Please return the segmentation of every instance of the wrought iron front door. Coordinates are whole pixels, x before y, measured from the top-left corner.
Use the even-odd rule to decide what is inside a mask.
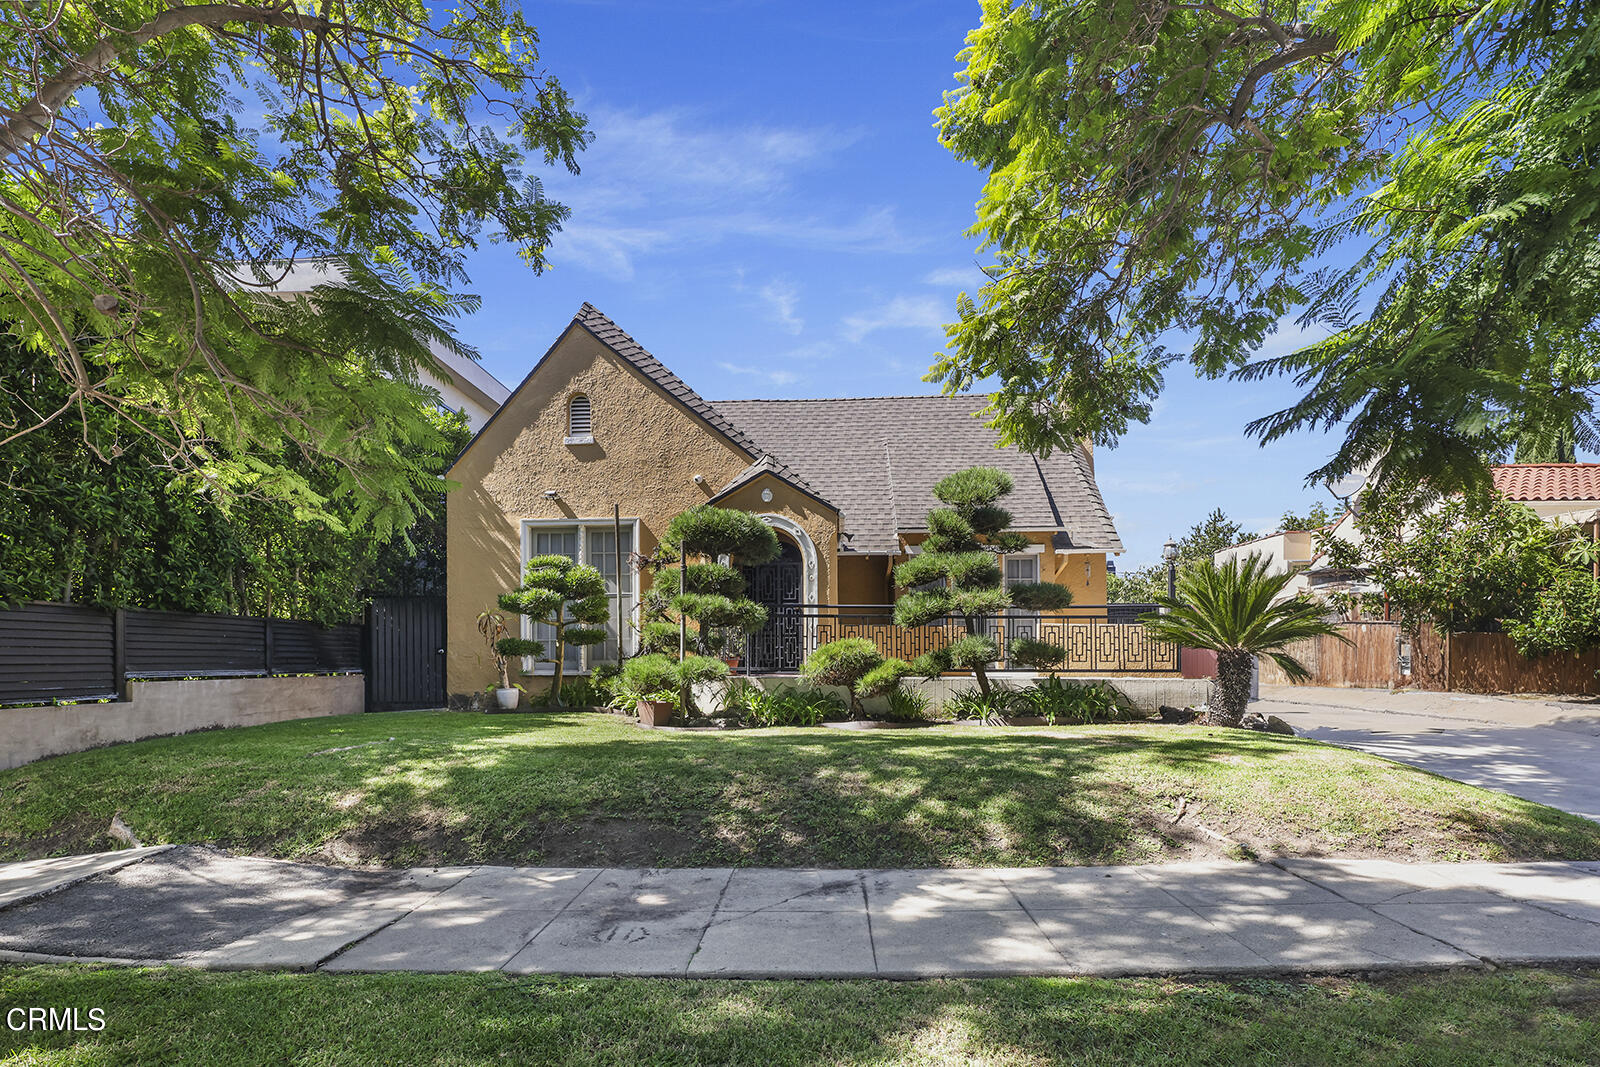
[[[747,669],[753,673],[785,673],[798,671],[802,658],[802,619],[800,610],[802,593],[802,564],[799,549],[785,541],[780,556],[771,562],[744,569],[747,582],[746,596],[766,607],[768,615],[766,625],[748,638],[746,656]]]

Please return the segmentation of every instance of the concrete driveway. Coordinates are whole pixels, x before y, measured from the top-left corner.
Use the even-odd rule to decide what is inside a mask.
[[[1360,749],[1475,785],[1495,789],[1600,821],[1600,705],[1545,698],[1503,697],[1437,693],[1392,693],[1382,690],[1265,686],[1251,709],[1283,717],[1303,736]]]

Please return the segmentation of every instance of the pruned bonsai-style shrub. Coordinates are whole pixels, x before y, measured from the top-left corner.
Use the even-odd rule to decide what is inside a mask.
[[[578,564],[562,554],[531,557],[524,569],[522,585],[498,598],[502,610],[526,616],[536,623],[553,627],[553,655],[544,661],[554,663],[554,672],[551,688],[553,706],[561,706],[566,645],[592,645],[605,642],[610,609],[603,576],[595,567]],[[544,643],[533,642],[540,646],[538,652],[527,651],[520,654],[544,656]]]
[[[767,562],[779,554],[781,547],[773,530],[757,516],[747,512],[704,505],[683,511],[671,521],[652,562],[654,572],[651,586],[642,599],[641,643],[647,652],[672,654],[682,661],[697,656],[722,660],[740,655],[746,635],[761,629],[767,622],[766,608],[742,596],[746,584],[739,567]],[[686,711],[692,709],[692,683],[710,679],[698,677],[680,682],[680,704]]]
[[[998,504],[1014,488],[1011,476],[995,468],[975,467],[953,473],[934,485],[934,495],[944,506],[927,512],[927,533],[918,554],[895,568],[894,583],[902,593],[895,605],[895,622],[911,629],[953,618],[959,621],[965,634],[938,650],[917,658],[916,671],[931,677],[949,670],[971,670],[981,695],[991,692],[987,669],[1000,658],[1001,650],[989,620],[1015,606],[1040,612],[1061,610],[1072,602],[1070,589],[1051,583],[1020,583],[1005,589],[997,557],[1025,550],[1030,543],[1026,535],[1008,530],[1012,515]],[[1061,661],[1066,650],[1039,641],[1012,643],[1013,657],[1019,643],[1035,662]]]
[[[861,699],[885,694],[898,686],[903,678],[914,672],[912,665],[902,660],[883,657],[872,642],[863,638],[844,638],[821,645],[808,656],[800,668],[801,675],[815,684],[840,686],[848,689],[851,718],[861,718]]]
[[[1062,646],[1048,642],[1027,638],[1019,638],[1009,642],[1008,652],[1009,660],[1017,665],[1037,671],[1046,672],[1053,678],[1056,671],[1061,669],[1065,656],[1065,651]]]
[[[692,712],[692,705],[685,702],[684,695],[696,683],[716,680],[727,676],[729,669],[724,662],[709,657],[689,656],[680,662],[663,653],[649,653],[628,659],[613,687],[627,699],[636,700],[670,701],[679,712]]]

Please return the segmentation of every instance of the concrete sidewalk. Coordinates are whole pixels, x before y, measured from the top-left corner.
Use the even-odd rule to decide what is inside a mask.
[[[1422,864],[1351,860],[1294,860],[1271,864],[1208,863],[1131,867],[964,870],[578,869],[485,867],[356,873],[179,847],[10,865],[0,875],[0,960],[140,962],[227,969],[474,971],[696,977],[892,977],[1072,974],[1117,975],[1201,972],[1308,972],[1540,963],[1600,963],[1600,863]]]

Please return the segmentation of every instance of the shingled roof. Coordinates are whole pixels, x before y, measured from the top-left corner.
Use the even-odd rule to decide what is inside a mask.
[[[1514,501],[1600,501],[1600,464],[1578,463],[1523,463],[1498,465],[1490,467],[1494,485],[1501,494]]]
[[[584,303],[568,327],[585,330],[752,459],[715,497],[719,499],[768,473],[842,513],[840,552],[892,555],[900,550],[898,534],[923,530],[926,511],[937,505],[931,488],[944,474],[975,465],[996,466],[1014,476],[1015,490],[1006,500],[1016,530],[1051,533],[1056,549],[1122,551],[1122,545],[1095,482],[1086,453],[1070,448],[1041,461],[1014,448],[995,449],[995,434],[972,416],[986,404],[980,396],[924,396],[805,400],[748,400],[708,403],[625,331],[591,304]],[[560,344],[559,339],[513,392],[520,392]],[[467,449],[483,436],[487,423]],[[491,424],[507,409],[503,404]]]
[[[758,459],[739,472],[710,499],[713,503],[726,497],[765,474],[770,474],[831,507],[831,503],[795,471],[768,454],[761,454]]]
[[[1014,448],[996,449],[994,432],[972,416],[987,403],[982,397],[963,395],[801,400],[748,400],[712,402],[712,407],[754,441],[761,451],[781,459],[843,513],[841,552],[887,554],[899,551],[898,533],[924,529],[926,511],[938,504],[931,491],[934,483],[949,472],[976,465],[994,466],[1011,473],[1016,487],[1005,502],[1017,530],[1056,532],[1056,547],[1121,552],[1121,543],[1082,451],[1069,448],[1041,461]]]
[[[584,302],[573,320],[669,394],[743,449],[754,456],[761,452],[755,444],[626,332],[591,304]]]

